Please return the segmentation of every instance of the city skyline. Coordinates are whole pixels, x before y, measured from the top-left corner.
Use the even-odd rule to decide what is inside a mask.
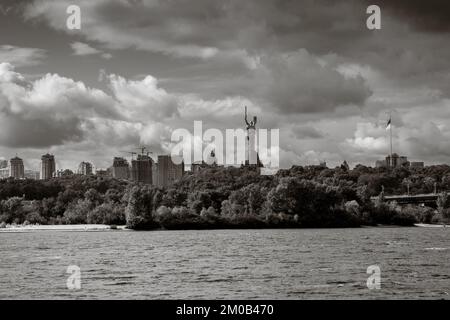
[[[280,128],[280,167],[287,168],[294,164],[311,165],[326,161],[332,168],[345,160],[352,166],[358,163],[371,166],[389,152],[389,142],[385,129],[388,113],[392,112],[395,152],[429,164],[450,163],[450,153],[447,147],[450,136],[450,108],[448,83],[450,46],[446,40],[450,29],[446,18],[432,6],[424,9],[419,2],[410,1],[401,8],[381,0],[382,26],[380,30],[368,30],[365,25],[367,1],[352,1],[331,5],[326,2],[301,1],[278,5],[270,0],[261,4],[250,0],[244,5],[232,0],[226,6],[216,2],[201,2],[179,10],[171,2],[154,8],[149,1],[124,2],[120,1],[75,1],[81,7],[83,19],[81,30],[66,30],[66,7],[74,1],[40,1],[14,1],[14,10],[2,11],[0,22],[0,124],[3,133],[0,139],[0,156],[7,160],[18,152],[25,161],[25,167],[38,169],[41,153],[64,154],[65,158],[57,158],[57,167],[75,169],[82,160],[89,159],[100,168],[108,167],[112,157],[138,144],[146,144],[158,154],[170,154],[170,134],[174,129],[190,127],[194,120],[202,120],[212,128],[235,128],[241,125],[242,107],[247,104],[250,114],[258,114],[260,128]]]
[[[1,267],[0,300],[154,300],[157,309],[170,318],[224,318],[260,316],[264,318],[285,319],[303,312],[304,300],[449,300],[450,240],[450,0],[190,0],[0,0],[0,237]],[[320,313],[315,303],[313,315]]]

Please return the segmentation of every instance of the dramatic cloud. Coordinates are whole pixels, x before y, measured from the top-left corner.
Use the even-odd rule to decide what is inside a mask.
[[[110,75],[109,78],[110,82],[110,86],[117,100],[124,106],[123,111],[127,118],[141,121],[145,119],[149,120],[156,121],[178,114],[178,104],[176,98],[168,94],[164,89],[158,88],[158,80],[151,76],[146,76],[142,81],[132,81],[116,75]]]
[[[290,89],[286,88],[289,101],[280,101],[286,92],[274,90],[272,98],[290,111],[301,103],[305,105],[300,111],[312,109],[312,100],[324,98],[313,104],[332,109],[329,100],[336,98],[336,103],[350,103],[361,104],[368,95],[360,78],[341,82],[339,75],[332,74],[330,66],[319,69],[313,59],[332,54],[336,56],[336,62],[341,64],[358,62],[362,65],[368,65],[405,84],[410,82],[415,85],[426,82],[429,87],[438,89],[448,96],[450,89],[441,85],[449,80],[449,64],[450,46],[442,46],[448,39],[447,28],[448,4],[440,0],[433,0],[432,4],[415,1],[383,1],[379,4],[382,10],[382,30],[370,31],[366,27],[368,1],[355,0],[334,2],[327,0],[303,0],[299,1],[279,0],[260,1],[252,0],[243,2],[236,0],[217,1],[201,0],[195,2],[183,0],[165,2],[102,0],[97,1],[76,1],[82,9],[82,28],[74,33],[113,49],[136,49],[165,54],[183,60],[188,65],[194,61],[183,59],[190,56],[204,61],[186,69],[193,82],[182,86],[181,90],[194,86],[206,94],[216,91],[230,95],[236,95],[238,90],[247,92],[248,82],[256,82],[250,71],[266,67],[268,72],[275,68],[271,84],[296,88],[295,80],[300,77],[300,85],[314,94],[305,98],[292,99]],[[64,11],[71,1],[58,1],[38,0],[26,6],[25,15],[28,19],[41,19],[54,28],[71,35],[75,32],[66,28]],[[324,81],[323,77],[327,78],[323,85],[324,95],[310,87]],[[441,32],[423,34],[423,28],[433,31],[437,29]],[[278,68],[282,77],[276,79]],[[297,66],[294,71],[290,71],[293,65]],[[418,29],[410,26],[421,25]],[[283,70],[291,72],[283,75]]]
[[[398,0],[394,1],[384,0],[378,0],[377,4],[392,14],[408,22],[412,26],[417,29],[429,32],[450,32],[450,23],[449,19],[450,11],[450,4],[448,1],[436,0],[420,1],[422,0]],[[366,0],[368,4],[374,1]]]
[[[341,2],[306,0],[300,1],[278,0],[259,1],[255,0],[244,1],[230,0],[221,1],[199,0],[194,2],[185,0],[160,2],[148,1],[129,1],[109,0],[91,1],[76,1],[82,9],[82,27],[80,31],[87,39],[103,43],[112,48],[126,49],[131,48],[165,53],[180,57],[196,57],[206,59],[211,58],[222,52],[232,53],[242,50],[257,52],[262,49],[290,51],[313,44],[312,49],[319,50],[331,47],[344,40],[351,39],[355,41],[367,35],[364,31],[366,14],[364,4],[357,0]],[[54,29],[71,32],[65,28],[65,10],[73,1],[59,1],[37,0],[28,6],[25,13],[27,19],[44,18]],[[320,41],[321,34],[327,37],[327,42]]]
[[[177,103],[176,99],[157,87],[157,80],[149,76],[141,81],[129,81],[119,76],[109,75],[110,85],[113,93],[111,97],[101,90],[89,88],[82,83],[54,74],[48,74],[39,79],[29,83],[25,81],[23,75],[14,71],[12,64],[0,63],[0,124],[2,128],[2,134],[0,138],[0,144],[10,147],[45,147],[72,142],[80,142],[98,134],[112,144],[122,140],[129,143],[131,139],[127,139],[122,137],[138,137],[137,132],[143,127],[143,123],[147,125],[152,122],[158,121],[177,113]]]
[[[450,157],[450,152],[448,148],[448,141],[450,141],[450,127],[447,122],[438,124],[432,121],[419,122],[415,123],[407,123],[394,127],[393,136],[393,149],[396,153],[407,156],[414,161],[421,160],[430,163],[439,163]],[[369,155],[372,159],[376,156],[383,157],[390,152],[390,144],[389,131],[385,131],[385,124],[376,124],[367,122],[358,124],[353,138],[348,138],[343,147],[352,153]],[[446,106],[450,107],[450,103]],[[417,113],[413,112],[417,117]]]
[[[357,128],[354,135],[354,138],[348,139],[347,138],[347,142],[353,147],[361,151],[365,152],[382,154],[384,152],[389,154],[389,147],[388,133],[383,126],[379,126],[373,123],[366,122],[364,123],[358,123]]]
[[[365,84],[365,80],[360,75],[353,78],[346,78],[336,70],[325,63],[320,61],[303,49],[299,51],[279,56],[266,57],[261,61],[262,67],[256,71],[255,81],[261,80],[259,88],[266,101],[270,101],[275,108],[286,113],[305,113],[334,111],[338,106],[349,105],[351,104],[361,106],[370,95],[370,90]]]
[[[90,117],[107,117],[119,119],[121,117],[114,107],[114,100],[99,90],[87,88],[83,83],[55,75],[48,74],[32,83],[25,82],[23,76],[15,72],[12,64],[0,63],[0,120],[2,131],[0,138],[0,143],[7,146],[24,147],[41,147],[61,144],[66,141],[78,141],[84,136],[80,126],[84,120]]]
[[[205,101],[195,96],[171,94],[159,87],[157,79],[149,75],[140,80],[130,80],[114,74],[103,74],[111,94],[98,89],[89,88],[84,83],[54,74],[47,74],[34,81],[27,81],[23,75],[15,71],[11,64],[0,63],[0,124],[2,131],[0,138],[0,146],[21,149],[26,148],[52,150],[57,153],[70,154],[74,152],[90,154],[101,164],[107,163],[107,159],[142,144],[148,146],[155,154],[170,153],[172,131],[177,128],[186,128],[192,131],[193,122],[199,114],[193,110],[203,111],[211,107],[209,114],[205,114],[200,118],[209,126],[215,124],[222,128],[233,128],[242,126],[242,102],[252,106],[251,101],[243,101],[238,98],[221,101]],[[105,151],[99,153],[99,147]]]
[[[382,30],[367,30],[366,25],[368,0],[333,1],[329,0],[245,0],[188,0],[166,1],[137,0],[61,1],[36,0],[24,3],[23,15],[17,18],[24,26],[17,43],[25,43],[28,49],[9,46],[0,46],[0,62],[9,62],[19,68],[15,72],[9,64],[0,65],[0,124],[4,133],[0,139],[0,144],[11,147],[52,148],[78,159],[91,157],[103,164],[119,151],[140,143],[149,145],[156,153],[170,150],[170,131],[178,127],[192,130],[193,120],[202,120],[205,128],[234,128],[243,126],[243,107],[248,106],[250,116],[257,115],[259,128],[280,128],[280,153],[282,167],[297,164],[312,164],[324,161],[333,166],[342,162],[370,164],[389,153],[389,139],[384,128],[389,112],[394,116],[394,150],[415,160],[450,162],[446,146],[449,140],[450,104],[449,20],[448,1],[379,1],[382,17]],[[78,4],[82,11],[81,30],[68,30],[66,8],[72,4]],[[28,32],[36,32],[44,40],[36,44]]]

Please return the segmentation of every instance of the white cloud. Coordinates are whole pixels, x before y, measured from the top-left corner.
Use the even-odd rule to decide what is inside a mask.
[[[82,56],[93,55],[99,55],[103,58],[107,59],[111,59],[113,57],[111,53],[106,53],[102,51],[92,47],[88,44],[81,42],[74,42],[70,44],[74,52],[74,55]]]
[[[43,147],[82,142],[89,139],[102,140],[101,143],[129,143],[132,136],[138,144],[140,137],[140,132],[145,126],[177,113],[177,99],[158,87],[156,79],[150,76],[141,81],[131,81],[116,75],[109,76],[112,95],[107,94],[101,90],[90,88],[83,83],[54,74],[47,74],[33,82],[27,82],[21,74],[16,72],[11,64],[0,63],[0,124],[2,131],[0,138],[0,145],[12,147]]]
[[[159,12],[152,2],[139,2],[109,1],[101,0],[93,2],[80,0],[78,4],[82,9],[82,27],[80,31],[88,40],[96,41],[104,44],[113,49],[137,48],[143,50],[165,53],[180,57],[198,57],[206,60],[216,55],[219,51],[217,47],[185,42],[178,42],[176,38],[192,37],[204,30],[202,26],[197,26],[188,21],[166,19],[163,12]],[[61,14],[72,3],[68,1],[51,2],[43,0],[38,0],[28,5],[25,9],[25,18],[45,18],[53,28],[67,32],[65,21],[66,16]],[[148,18],[160,21],[164,19],[166,28],[165,32],[148,22]],[[110,9],[111,14],[117,15],[117,19],[105,20],[100,8]],[[193,4],[187,4],[189,8]]]
[[[7,62],[14,65],[18,67],[29,66],[40,64],[47,56],[46,50],[37,48],[32,48],[20,47],[9,45],[0,45],[0,62]]]
[[[119,102],[124,107],[122,111],[129,119],[136,119],[136,121],[158,121],[178,114],[178,102],[176,97],[168,93],[163,89],[158,87],[158,80],[150,75],[139,81],[128,80],[120,76],[113,74],[109,76],[109,85],[113,92],[115,97]]]
[[[102,57],[106,59],[110,59],[114,56],[112,54],[108,53],[105,53],[101,54]]]
[[[79,42],[73,42],[71,45],[71,47],[74,51],[74,55],[89,55],[98,54],[102,51],[100,51],[92,47],[85,43]]]

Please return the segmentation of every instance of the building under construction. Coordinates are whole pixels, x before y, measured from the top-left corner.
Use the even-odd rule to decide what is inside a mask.
[[[139,154],[136,159],[132,159],[131,173],[131,177],[132,181],[149,184],[152,184],[153,181],[152,176],[152,168],[154,164],[152,158],[148,155],[143,154]]]
[[[169,186],[179,179],[181,179],[184,174],[184,161],[179,164],[175,164],[172,160],[171,155],[159,155],[158,158],[158,162],[156,165],[156,172],[157,180],[154,184],[160,187],[165,187]]]
[[[114,157],[113,161],[112,172],[112,176],[117,179],[129,179],[130,175],[130,169],[128,161],[124,158],[120,157]]]

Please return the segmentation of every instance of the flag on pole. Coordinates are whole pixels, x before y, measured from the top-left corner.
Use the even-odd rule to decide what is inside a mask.
[[[389,130],[391,126],[391,117],[390,117],[386,125],[386,130]]]

